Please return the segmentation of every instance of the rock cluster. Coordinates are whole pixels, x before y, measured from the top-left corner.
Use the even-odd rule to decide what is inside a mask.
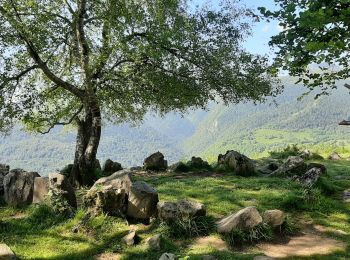
[[[253,160],[244,155],[232,150],[233,151],[227,151],[225,155],[220,154],[218,157],[218,163],[219,167],[221,165],[225,167],[226,169],[231,170],[237,175],[244,176],[249,176],[254,175],[255,171],[255,165]]]

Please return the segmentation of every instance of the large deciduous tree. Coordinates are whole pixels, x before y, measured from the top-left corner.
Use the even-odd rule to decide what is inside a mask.
[[[227,1],[219,9],[211,10],[207,7],[195,9],[184,0],[0,0],[0,127],[4,130],[20,120],[30,129],[43,133],[49,132],[54,126],[72,124],[77,127],[76,151],[74,165],[71,177],[76,184],[90,184],[94,177],[92,176],[101,133],[102,118],[115,122],[140,120],[148,110],[152,110],[162,114],[172,111],[184,112],[189,108],[205,107],[210,100],[220,100],[226,102],[236,102],[248,100],[260,101],[273,90],[272,81],[267,71],[266,59],[247,53],[240,45],[249,32],[250,24],[247,20],[247,10]]]
[[[282,31],[271,39],[270,45],[277,48],[275,63],[275,67],[279,69],[288,71],[293,76],[297,76],[300,81],[311,89],[319,88],[323,91],[319,94],[328,94],[331,89],[337,87],[336,83],[340,80],[349,78],[350,72],[350,1],[346,0],[275,0],[278,7],[278,11],[272,11],[262,7],[260,10],[265,17],[279,21]]]

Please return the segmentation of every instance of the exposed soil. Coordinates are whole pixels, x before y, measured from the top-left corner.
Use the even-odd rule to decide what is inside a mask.
[[[219,251],[228,251],[229,249],[229,247],[226,242],[219,237],[215,236],[211,235],[213,236],[201,237],[195,240],[193,244],[190,247],[190,249],[210,248],[214,248]]]

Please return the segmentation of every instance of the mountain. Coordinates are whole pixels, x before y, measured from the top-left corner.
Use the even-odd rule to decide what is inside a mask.
[[[288,81],[284,81],[286,86],[283,94],[262,104],[247,103],[229,106],[218,104],[211,104],[209,111],[193,111],[184,116],[172,113],[162,118],[156,116],[148,115],[140,126],[134,127],[128,124],[123,124],[116,126],[104,126],[98,157],[103,162],[107,157],[120,162],[125,166],[141,165],[146,156],[158,150],[163,152],[170,163],[187,158],[194,155],[203,157],[211,161],[215,160],[218,154],[233,149],[240,151],[252,157],[264,156],[270,151],[283,148],[289,144],[297,144],[308,147],[325,154],[335,149],[343,153],[350,151],[350,127],[338,126],[338,122],[350,117],[350,96],[348,91],[341,87],[329,96],[323,96],[315,101],[313,92],[299,101],[297,100],[306,90],[302,87],[293,85]],[[46,135],[32,134],[25,133],[18,127],[12,131],[11,135],[0,138],[0,162],[10,164],[12,168],[19,167],[29,170],[35,170],[42,174],[46,174],[72,162],[74,153],[75,131],[70,129],[60,128],[55,128],[52,133]]]

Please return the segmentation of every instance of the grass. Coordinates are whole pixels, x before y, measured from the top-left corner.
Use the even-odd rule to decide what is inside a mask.
[[[129,228],[124,220],[103,215],[90,219],[85,218],[86,211],[79,209],[73,219],[67,219],[56,215],[49,209],[42,206],[31,206],[24,209],[0,208],[0,243],[5,243],[11,247],[20,259],[92,259],[95,255],[108,252],[119,254],[122,259],[158,259],[163,252],[170,252],[178,255],[184,259],[201,259],[203,255],[210,254],[215,256],[219,259],[251,259],[260,252],[253,246],[247,248],[243,251],[234,249],[230,251],[221,252],[212,247],[194,249],[189,246],[194,243],[197,230],[201,235],[202,229],[193,229],[193,224],[177,226],[174,235],[165,227],[156,221],[147,226],[139,225],[140,244],[130,247],[124,246],[121,241],[123,236],[127,234]],[[179,174],[168,173],[150,176],[138,176],[134,179],[146,181],[157,189],[161,200],[175,201],[182,198],[192,198],[206,205],[210,223],[215,220],[237,211],[245,206],[256,206],[260,212],[270,209],[282,209],[288,214],[290,220],[303,221],[312,221],[327,228],[344,230],[348,235],[342,235],[329,232],[329,235],[350,245],[350,206],[341,201],[341,191],[350,188],[350,179],[346,179],[350,174],[350,162],[346,161],[333,162],[325,160],[321,162],[327,166],[328,172],[318,187],[309,193],[297,183],[285,179],[256,176],[247,178],[226,174],[220,177],[202,177],[198,175],[184,174],[182,178],[178,178]],[[147,247],[144,242],[146,238],[159,233],[164,234],[160,250],[152,250]],[[350,259],[350,246],[343,252],[339,252],[326,256],[312,257],[307,259]],[[212,227],[203,232],[213,235],[217,235]],[[258,233],[248,234],[248,238],[261,235],[260,231],[265,234],[261,229]],[[175,234],[180,234],[181,238]]]

